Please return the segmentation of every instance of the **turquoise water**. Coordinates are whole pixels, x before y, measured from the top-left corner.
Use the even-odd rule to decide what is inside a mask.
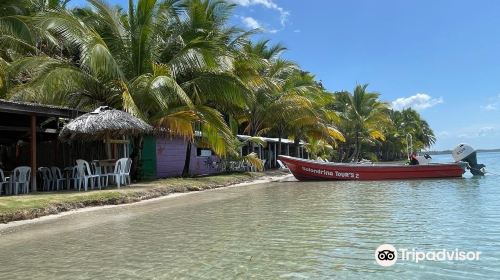
[[[204,192],[147,203],[74,214],[51,220],[4,230],[0,236],[0,279],[487,279],[500,278],[500,176],[491,174],[485,177],[445,180],[362,182],[280,182]],[[382,267],[375,262],[374,253],[376,248],[385,242],[399,248],[414,248],[425,251],[445,249],[482,252],[478,261],[423,261],[418,263],[399,261],[392,267]],[[500,174],[500,153],[481,153],[478,158],[492,173]],[[451,160],[450,156],[435,156],[438,161]]]

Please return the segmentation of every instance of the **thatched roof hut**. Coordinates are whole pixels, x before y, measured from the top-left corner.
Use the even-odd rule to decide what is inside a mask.
[[[107,106],[101,106],[94,111],[80,116],[74,119],[64,126],[59,135],[59,138],[64,141],[78,140],[89,141],[114,138],[120,138],[124,136],[136,136],[142,134],[150,134],[154,129],[148,124],[140,119],[133,116],[123,111],[117,110]]]

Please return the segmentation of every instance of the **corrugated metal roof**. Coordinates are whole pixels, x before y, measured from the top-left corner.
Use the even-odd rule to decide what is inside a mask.
[[[0,112],[4,112],[21,114],[51,116],[55,116],[72,118],[84,113],[86,113],[82,111],[66,107],[50,105],[41,104],[28,102],[12,101],[8,100],[0,99]]]
[[[277,143],[279,142],[279,138],[260,137],[256,137],[254,138],[258,138],[263,141],[270,143]],[[294,144],[294,141],[292,140],[282,138],[281,141],[282,143],[287,144]],[[246,135],[237,135],[237,137],[241,140],[245,140],[251,137],[252,136]],[[300,141],[300,145],[304,145],[305,143],[306,142]]]

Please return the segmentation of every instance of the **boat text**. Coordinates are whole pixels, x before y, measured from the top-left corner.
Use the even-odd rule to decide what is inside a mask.
[[[320,175],[334,176],[342,178],[346,178],[359,179],[359,174],[357,173],[348,172],[330,171],[322,169],[315,169],[307,167],[302,167],[303,170],[307,172],[309,172]]]

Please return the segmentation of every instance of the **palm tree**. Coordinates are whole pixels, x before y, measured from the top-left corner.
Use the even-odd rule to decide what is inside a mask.
[[[129,1],[128,9],[108,6],[101,0],[88,0],[89,7],[66,8],[67,0],[5,0],[0,3],[0,97],[48,104],[61,105],[88,110],[104,104],[127,111],[153,124],[158,134],[182,137],[188,142],[183,174],[189,175],[192,144],[210,148],[218,155],[236,158],[238,143],[234,134],[239,131],[254,136],[270,136],[279,138],[278,153],[281,153],[281,138],[292,138],[297,145],[302,140],[309,141],[312,155],[316,153],[314,147],[325,146],[338,147],[341,159],[356,159],[367,148],[376,147],[387,153],[400,154],[405,143],[400,136],[410,132],[414,136],[416,149],[428,148],[435,140],[433,132],[417,112],[410,110],[399,112],[387,110],[387,105],[379,100],[379,94],[367,92],[367,85],[357,86],[353,93],[341,92],[332,95],[309,73],[300,69],[297,64],[281,57],[286,48],[282,44],[271,45],[268,40],[251,42],[249,38],[256,30],[246,31],[230,25],[229,20],[235,4],[222,0],[147,0]],[[133,155],[135,164],[142,144],[142,138],[133,139]]]
[[[346,147],[350,153],[342,155],[341,159],[348,155],[348,161],[357,160],[361,151],[362,140],[367,140],[371,139],[384,141],[385,137],[382,132],[383,125],[388,123],[388,118],[386,113],[388,108],[386,104],[379,101],[379,93],[367,92],[368,84],[356,86],[353,93],[345,92],[339,92],[335,94],[335,98],[334,109],[339,112],[341,120],[341,131],[347,134],[348,142]]]
[[[408,134],[412,135],[413,142],[413,146],[411,149],[418,151],[429,147],[435,143],[436,139],[432,130],[427,122],[423,120],[418,112],[410,108],[400,111],[390,110],[388,114],[391,122],[391,125],[386,126],[384,133],[388,137],[382,146],[382,151],[385,160],[392,160],[406,158],[409,155],[404,155],[407,146],[411,144],[406,142]]]
[[[317,138],[310,137],[307,139],[307,143],[305,146],[306,150],[311,157],[312,159],[316,159],[320,157],[324,159],[328,159],[332,157],[334,149],[334,147],[322,140],[318,140]]]
[[[243,59],[251,62],[243,64],[246,68],[237,72],[244,74],[249,83],[258,85],[253,87],[254,99],[250,101],[246,109],[241,112],[238,119],[244,126],[243,132],[253,136],[267,134],[275,134],[279,138],[278,149],[278,154],[281,154],[281,147],[282,137],[293,136],[296,142],[300,141],[300,137],[305,137],[312,134],[328,141],[335,139],[343,139],[342,135],[331,125],[321,112],[321,103],[331,95],[324,93],[315,81],[313,76],[306,72],[300,70],[296,64],[280,58],[280,54],[286,49],[281,45],[268,46],[268,41],[260,41],[254,44],[250,43],[244,46],[245,55]],[[254,66],[249,70],[248,65]],[[249,75],[253,78],[248,79]]]
[[[182,136],[191,142],[194,138],[193,124],[200,125],[206,142],[220,155],[225,155],[234,143],[229,128],[224,121],[220,112],[207,106],[213,103],[219,106],[242,105],[245,99],[243,87],[230,72],[231,66],[226,52],[221,51],[236,30],[214,29],[227,15],[227,10],[233,6],[221,1],[179,1],[141,0],[135,5],[130,0],[128,14],[124,14],[121,9],[109,7],[99,0],[88,0],[93,9],[53,10],[41,13],[34,20],[36,29],[47,30],[47,36],[54,38],[58,49],[66,51],[70,59],[49,56],[45,53],[16,60],[10,68],[11,76],[20,77],[29,69],[29,81],[17,84],[14,93],[10,94],[10,98],[83,108],[90,108],[100,105],[109,105],[123,109],[150,122],[157,127],[159,132]],[[139,139],[133,154],[138,154],[141,144]],[[188,17],[181,16],[181,11],[186,13]]]

